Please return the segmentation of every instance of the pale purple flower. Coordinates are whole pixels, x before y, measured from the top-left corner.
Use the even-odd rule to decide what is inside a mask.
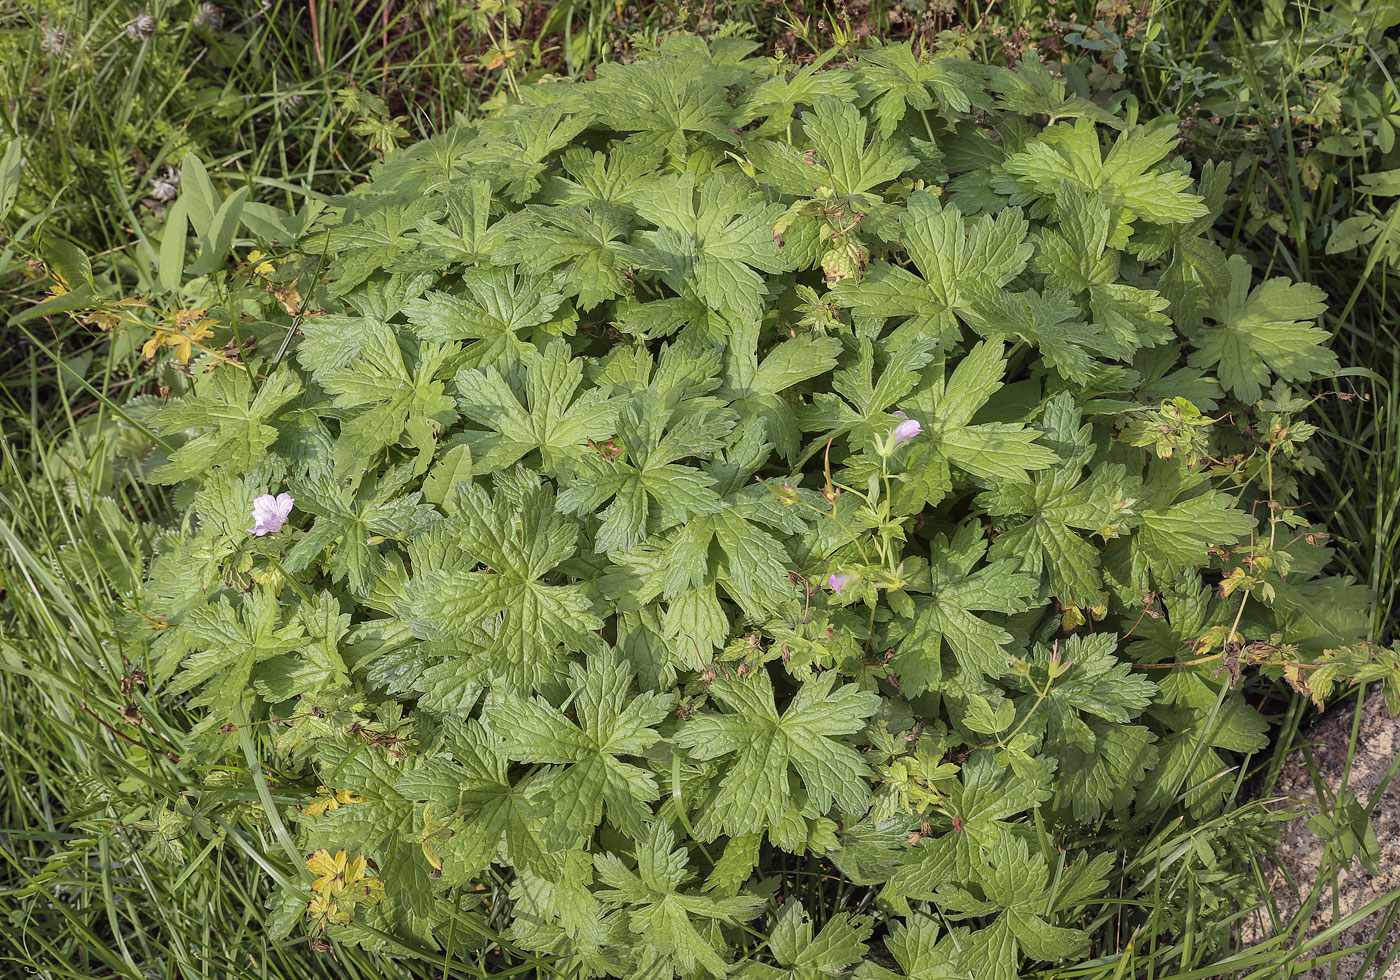
[[[893,433],[892,446],[896,447],[905,441],[919,435],[923,432],[921,425],[918,420],[908,418],[900,413],[894,413],[905,418],[897,425]]]
[[[280,531],[286,522],[294,504],[294,498],[289,494],[284,492],[276,496],[265,494],[255,499],[253,506],[254,526],[248,531],[257,537]]]
[[[853,580],[853,576],[836,574],[829,575],[828,583],[835,594],[840,595],[841,591],[849,585]]]

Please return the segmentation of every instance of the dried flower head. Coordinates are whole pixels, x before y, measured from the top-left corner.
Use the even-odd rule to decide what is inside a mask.
[[[211,31],[217,31],[222,28],[224,20],[224,14],[222,10],[217,4],[210,2],[204,2],[199,4],[194,17],[194,26],[199,29]]]
[[[178,192],[181,174],[179,169],[168,165],[162,165],[156,169],[156,173],[151,182],[151,197],[160,202],[167,202],[174,199]]]
[[[44,22],[40,26],[40,49],[47,53],[56,56],[67,56],[69,45],[69,38],[66,29]]]
[[[134,42],[138,42],[155,32],[156,26],[156,19],[149,12],[142,12],[125,29],[126,36]]]

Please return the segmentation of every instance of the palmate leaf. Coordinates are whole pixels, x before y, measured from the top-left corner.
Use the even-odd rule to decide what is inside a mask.
[[[757,980],[819,980],[844,973],[863,960],[868,948],[865,941],[871,935],[872,925],[869,919],[840,912],[827,919],[817,931],[801,902],[794,898],[784,902],[778,913],[776,925],[769,937],[769,947],[781,967],[751,964],[738,971],[736,977]]]
[[[1249,513],[1237,508],[1231,495],[1206,488],[1206,473],[1194,471],[1175,459],[1152,459],[1143,481],[1143,497],[1134,506],[1139,522],[1128,539],[1126,549],[1120,544],[1105,557],[1106,567],[1126,601],[1133,602],[1151,590],[1152,586],[1169,582],[1182,572],[1199,568],[1209,563],[1212,548],[1227,548],[1250,536],[1257,522]]]
[[[1158,288],[1170,303],[1170,311],[1178,332],[1189,337],[1200,327],[1205,309],[1228,292],[1231,278],[1225,251],[1206,234],[1222,213],[1230,183],[1231,165],[1225,162],[1206,162],[1201,169],[1197,187],[1208,212],[1188,223],[1162,226],[1144,230],[1145,234],[1134,236],[1133,251],[1148,262],[1166,255],[1169,259],[1158,280]]]
[[[663,278],[675,291],[692,294],[712,309],[752,320],[760,317],[765,288],[758,272],[776,273],[783,269],[783,259],[773,241],[772,224],[783,206],[768,201],[751,182],[733,173],[721,171],[699,183],[691,172],[656,179],[634,205],[643,219],[658,226],[657,231],[639,231],[634,236],[635,244],[648,263],[663,270]]]
[[[1029,227],[1019,208],[1006,208],[995,217],[984,215],[969,226],[962,212],[955,205],[943,206],[935,194],[921,191],[910,195],[901,223],[903,244],[918,274],[898,265],[876,261],[862,282],[843,280],[831,291],[834,301],[865,316],[910,318],[892,339],[895,344],[906,343],[905,336],[930,337],[949,347],[959,336],[957,317],[975,309],[978,295],[1002,288],[1024,268],[1034,249],[1026,240]]]
[[[563,302],[563,295],[553,277],[527,274],[511,268],[494,269],[467,269],[462,272],[463,294],[435,290],[406,304],[404,312],[417,333],[427,341],[444,343],[462,340],[475,340],[468,348],[469,364],[507,366],[532,359],[537,352],[536,341],[548,336],[544,328]]]
[[[631,550],[641,544],[650,533],[659,533],[695,517],[715,514],[722,508],[713,477],[694,467],[678,463],[684,458],[707,458],[723,448],[723,438],[733,426],[732,415],[691,414],[678,417],[676,410],[664,408],[664,397],[641,397],[622,410],[617,427],[622,453],[615,458],[601,452],[584,456],[579,471],[559,497],[558,506],[564,513],[592,514],[606,501],[612,501],[600,514],[602,521],[595,538],[595,549],[600,553]]]
[[[599,587],[623,609],[637,609],[661,596],[671,603],[666,615],[668,634],[688,636],[697,643],[707,638],[721,642],[728,623],[715,595],[718,586],[752,619],[758,622],[793,592],[788,576],[789,552],[779,538],[800,534],[808,527],[800,512],[783,506],[768,488],[749,482],[759,463],[767,458],[772,448],[761,419],[752,419],[739,432],[728,452],[701,467],[714,481],[721,504],[718,513],[691,518],[684,526],[654,537],[633,551],[611,555],[615,568]]]
[[[702,54],[670,45],[661,57],[631,64],[606,63],[599,68],[593,101],[599,113],[618,131],[644,133],[645,142],[678,155],[684,153],[688,133],[703,134],[728,145],[737,141],[728,124],[731,111],[726,86],[742,78],[743,72],[726,65],[716,65],[707,51]]]
[[[675,695],[649,692],[629,698],[628,691],[634,679],[634,670],[611,651],[570,666],[570,684],[576,696],[571,710],[578,716],[575,722],[541,698],[527,699],[507,692],[488,705],[486,713],[506,755],[513,760],[551,765],[546,792],[555,802],[550,818],[559,836],[572,839],[588,837],[606,815],[612,824],[637,840],[646,836],[651,802],[661,793],[652,774],[618,756],[640,756],[660,738],[654,727],[667,717],[675,703]]]
[[[1267,745],[1268,722],[1236,692],[1190,708],[1155,706],[1150,714],[1166,723],[1171,732],[1160,740],[1159,762],[1146,774],[1139,797],[1139,807],[1161,811],[1184,801],[1189,811],[1198,816],[1210,812],[1233,789],[1231,780],[1217,778],[1234,767],[1220,752],[1245,753],[1257,752]]]
[[[922,114],[936,105],[955,112],[967,112],[973,104],[984,107],[990,102],[983,91],[993,72],[982,66],[953,58],[921,61],[915,57],[908,41],[873,49],[864,54],[855,73],[858,90],[864,100],[871,102],[880,135],[889,137],[911,108]]]
[[[192,704],[211,706],[218,716],[226,719],[235,714],[236,707],[248,700],[251,677],[256,666],[298,648],[305,638],[303,623],[296,619],[284,623],[276,598],[267,592],[254,591],[236,607],[225,596],[216,603],[194,610],[182,623],[183,640],[190,653],[166,689],[171,695],[200,688],[200,695]]]
[[[662,157],[660,153],[649,153],[638,147],[629,147],[621,151],[606,153],[574,147],[560,154],[560,164],[567,176],[556,176],[549,179],[542,195],[543,201],[550,204],[579,206],[590,208],[600,203],[609,205],[629,215],[635,214],[632,204],[648,187],[654,171],[659,167]]]
[[[152,472],[151,479],[158,483],[173,483],[220,468],[234,473],[250,469],[263,459],[269,447],[277,440],[278,430],[271,424],[277,412],[303,390],[295,373],[288,367],[281,367],[258,385],[243,366],[230,364],[208,369],[196,376],[193,395],[170,403],[150,417],[152,426],[166,434],[195,429],[203,430],[173,452],[168,461]]]
[[[780,74],[763,81],[748,91],[739,106],[736,122],[746,124],[760,118],[768,120],[761,128],[765,131],[785,131],[799,105],[814,105],[818,97],[829,96],[847,103],[855,93],[855,81],[846,73],[822,70],[838,53],[833,49],[822,54],[790,76]]]
[[[523,871],[512,885],[510,896],[515,903],[512,935],[523,947],[554,955],[577,955],[586,975],[621,972],[623,968],[615,949],[610,951],[604,947],[625,945],[628,938],[625,921],[617,916],[606,916],[603,905],[591,889],[596,875],[592,855],[580,850],[569,850],[563,856],[563,871],[558,876],[546,877]]]
[[[927,581],[918,578],[908,586],[915,595],[913,621],[900,629],[903,634],[891,663],[899,677],[901,693],[910,697],[942,687],[941,653],[945,644],[952,652],[962,671],[972,675],[1002,676],[1006,669],[1006,646],[1013,641],[1010,633],[982,617],[987,613],[1012,614],[1026,610],[1040,586],[1040,577],[1018,570],[1014,558],[995,561],[973,571],[986,554],[989,545],[976,525],[962,525],[951,542],[941,534],[933,540]]]
[[[432,270],[442,261],[436,254],[421,247],[422,243],[410,233],[422,222],[432,220],[441,214],[441,205],[434,196],[415,193],[359,199],[346,213],[346,222],[308,236],[300,245],[306,254],[333,256],[326,272],[337,295],[345,295],[371,277],[384,271],[402,273]]]
[[[821,266],[828,281],[864,275],[869,252],[861,233],[867,230],[887,239],[897,234],[896,208],[885,202],[882,191],[917,162],[904,141],[867,136],[867,122],[854,105],[826,96],[817,99],[812,111],[802,115],[803,139],[811,148],[801,151],[789,142],[774,140],[747,141],[745,151],[760,181],[784,195],[796,198],[771,229],[792,269]]]
[[[1055,199],[1060,224],[1055,228],[1042,231],[1036,237],[1037,253],[1031,265],[1046,276],[1047,285],[1086,297],[1099,337],[1087,346],[1121,360],[1129,359],[1137,349],[1168,342],[1174,335],[1165,312],[1167,300],[1158,293],[1119,282],[1120,253],[1108,243],[1118,234],[1108,203],[1081,186],[1064,180]],[[1084,375],[1074,380],[1088,381]]]
[[[1223,385],[1238,399],[1251,403],[1257,400],[1272,375],[1288,381],[1303,381],[1332,372],[1339,366],[1335,355],[1327,349],[1328,334],[1312,323],[1324,310],[1325,292],[1309,283],[1294,283],[1282,278],[1268,279],[1250,291],[1251,269],[1242,257],[1232,256],[1228,261],[1230,287],[1228,295],[1210,307],[1208,316],[1216,322],[1195,332],[1192,339],[1197,348],[1187,361],[1192,367],[1214,367]]]
[[[1028,289],[1015,292],[1004,290],[979,296],[975,309],[969,311],[968,323],[980,335],[996,341],[1014,340],[1027,343],[1036,348],[1044,359],[1062,377],[1075,384],[1090,384],[1102,368],[1098,358],[1123,349],[1121,344],[1110,339],[1098,324],[1086,322],[1083,310],[1068,290],[1047,288],[1044,292]]]
[[[1007,176],[998,182],[998,188],[1017,201],[1016,184],[1043,198],[1054,199],[1066,181],[1102,199],[1117,220],[1121,235],[1126,235],[1126,224],[1137,217],[1156,224],[1187,222],[1207,212],[1202,198],[1188,191],[1192,180],[1183,173],[1154,169],[1176,145],[1176,131],[1171,127],[1135,128],[1119,134],[1105,157],[1101,151],[1097,129],[1093,120],[1083,116],[1072,123],[1058,123],[1046,129],[1023,150],[1007,157],[1002,164]],[[1114,247],[1121,247],[1122,242],[1114,238]]]
[[[413,473],[406,467],[402,466],[379,477],[348,486],[327,476],[293,484],[298,508],[315,516],[315,521],[307,532],[288,552],[284,564],[285,570],[295,573],[311,567],[320,560],[328,549],[333,549],[326,564],[334,578],[345,580],[353,593],[363,595],[382,566],[382,557],[375,538],[404,536],[427,527],[437,516],[430,506],[421,502],[421,492],[400,494]]]
[[[258,693],[271,702],[283,701],[308,692],[334,691],[347,686],[350,672],[340,651],[341,642],[350,625],[350,615],[342,612],[338,601],[332,594],[324,593],[317,596],[312,603],[299,606],[297,617],[307,636],[295,654],[268,659],[255,674],[254,683]]]
[[[1046,115],[1052,119],[1087,118],[1121,130],[1124,126],[1123,121],[1111,112],[1087,98],[1069,93],[1066,78],[1052,76],[1048,66],[1043,64],[1036,53],[1027,51],[1010,72],[998,72],[993,77],[993,86],[996,90],[998,106],[1024,116]]]
[[[529,219],[529,224],[517,224],[518,235],[497,247],[492,257],[494,261],[516,264],[539,275],[559,269],[563,295],[576,298],[580,311],[592,310],[602,302],[630,292],[629,275],[641,257],[625,241],[630,229],[624,213],[603,204],[595,203],[589,206],[571,205],[548,208],[533,208],[517,213]]]
[[[1047,406],[1044,426],[1047,441],[1061,442],[1070,447],[1064,464],[1034,478],[1031,484],[1004,484],[978,497],[990,516],[1006,518],[1007,528],[996,538],[990,553],[992,558],[1016,558],[1022,570],[1047,577],[1052,593],[1065,605],[1093,606],[1101,601],[1102,578],[1099,551],[1087,538],[1086,532],[1106,535],[1114,530],[1118,515],[1124,508],[1124,474],[1121,466],[1099,463],[1086,475],[1083,469],[1093,450],[1088,446],[1089,428],[1079,426],[1080,413],[1068,393],[1056,396]]]
[[[460,371],[454,382],[463,416],[492,430],[467,432],[475,472],[487,473],[510,466],[531,452],[538,451],[545,471],[551,475],[566,472],[589,452],[588,441],[603,442],[613,435],[619,404],[605,389],[593,388],[577,394],[583,378],[582,361],[570,357],[568,344],[556,340],[525,366],[523,400],[494,366]]]
[[[836,372],[832,386],[838,394],[819,392],[814,394],[811,405],[799,410],[798,419],[804,431],[817,433],[817,437],[805,447],[799,458],[799,464],[812,457],[831,440],[845,435],[852,448],[863,448],[876,438],[882,438],[897,420],[892,414],[919,385],[921,369],[932,360],[936,343],[929,339],[918,339],[896,349],[886,357],[876,378],[876,346],[869,340],[860,340],[855,363]]]
[[[925,437],[910,443],[903,458],[904,479],[895,489],[897,513],[913,513],[940,502],[953,486],[952,471],[956,469],[981,481],[1030,484],[1030,473],[1045,470],[1059,461],[1053,450],[1037,443],[1039,432],[1015,423],[972,423],[974,417],[1002,387],[1006,364],[1002,343],[984,342],[974,345],[945,380],[941,371],[933,370],[932,382],[901,402],[906,415],[919,421]]]
[[[922,839],[886,882],[880,897],[902,911],[908,911],[907,899],[931,900],[944,884],[970,881],[981,856],[1011,834],[1011,818],[1035,808],[1052,796],[1048,781],[1039,772],[1023,777],[1010,768],[998,765],[989,751],[974,752],[962,768],[961,779],[953,784],[948,794],[948,808],[959,820],[950,831]]]
[[[460,183],[453,183],[443,188],[446,212],[439,220],[422,219],[417,223],[413,234],[424,247],[450,260],[473,264],[490,264],[495,255],[528,220],[529,214],[517,211],[492,223],[493,200],[491,182],[480,178],[474,178]]]
[[[1041,646],[1030,659],[1030,677],[1050,691],[1034,711],[1028,705],[1038,697],[1028,693],[1022,701],[1029,716],[1025,730],[1043,738],[1043,752],[1057,760],[1053,805],[1071,810],[1076,819],[1087,821],[1097,817],[1110,807],[1118,810],[1131,801],[1135,789],[1156,761],[1155,735],[1144,725],[1128,724],[1152,702],[1157,686],[1114,655],[1119,639],[1109,632],[1086,637],[1072,636],[1053,652]],[[1049,684],[1046,675],[1051,663],[1070,665]]]
[[[765,902],[757,896],[718,897],[681,889],[691,875],[686,848],[676,848],[674,835],[662,821],[656,821],[645,841],[637,846],[635,870],[613,853],[595,855],[594,861],[600,883],[609,886],[597,894],[605,904],[624,910],[631,930],[642,949],[639,976],[692,975],[699,967],[719,976],[728,972],[727,960],[716,947],[718,932],[704,928],[707,921],[734,925],[753,919]]]
[[[488,171],[504,185],[503,194],[516,203],[523,203],[540,188],[540,178],[548,167],[547,159],[560,150],[573,144],[577,136],[591,121],[589,114],[571,114],[556,106],[517,105],[508,106],[500,115],[483,121],[479,128],[479,134],[467,151],[466,161]]]
[[[901,975],[911,980],[972,980],[973,972],[959,965],[961,948],[966,944],[969,930],[964,927],[955,927],[942,935],[936,920],[930,914],[914,913],[894,923],[884,945],[901,969],[902,975],[871,964],[863,968],[860,974],[863,980],[893,980]]]
[[[460,187],[468,170],[465,157],[476,134],[472,128],[459,124],[453,124],[434,135],[411,145],[399,148],[376,171],[376,185],[386,190],[411,192],[423,196],[426,191],[441,191],[450,195],[454,188]]]
[[[766,671],[759,669],[747,677],[713,681],[709,694],[726,709],[725,713],[697,715],[678,730],[675,743],[691,757],[700,760],[727,759],[717,793],[710,802],[714,822],[727,834],[757,833],[778,824],[794,803],[788,772],[790,768],[799,776],[804,794],[823,813],[835,805],[846,817],[858,817],[868,803],[869,773],[863,761],[840,737],[857,731],[878,705],[878,696],[849,684],[834,688],[835,675],[828,673],[804,684],[785,711],[780,714],[774,704],[774,689]]]
[[[549,833],[547,782],[542,776],[528,776],[518,782],[511,782],[508,757],[499,738],[476,721],[450,723],[440,738],[441,752],[432,755],[393,782],[393,794],[410,806],[404,838],[418,853],[411,856],[415,866],[426,867],[436,861],[444,885],[458,885],[476,878],[499,854],[521,872],[552,878],[559,873],[564,863],[559,847],[562,839]]]
[[[447,705],[457,692],[493,680],[517,691],[536,689],[546,679],[560,674],[562,653],[594,648],[600,625],[582,583],[548,584],[544,581],[560,563],[576,554],[578,527],[556,511],[553,491],[526,475],[514,495],[499,490],[494,498],[475,484],[459,484],[456,489],[456,513],[451,526],[458,550],[452,563],[413,577],[406,587],[402,613],[418,637],[450,640],[453,648],[471,652],[452,657],[427,683],[444,685],[441,692],[429,691],[429,702]]]
[[[1049,872],[1043,854],[1031,851],[1025,840],[1007,834],[1000,839],[973,868],[982,897],[964,888],[947,884],[938,890],[938,905],[952,919],[998,914],[991,925],[971,933],[961,951],[960,965],[992,980],[1017,980],[1022,955],[1028,955],[1038,961],[1056,961],[1087,952],[1090,937],[1081,930],[1054,926],[1045,919],[1056,906],[1048,902]],[[1101,879],[1111,865],[1109,855],[1102,855],[1094,876]]]
[[[593,379],[600,386],[610,386],[614,394],[621,397],[652,401],[660,410],[677,412],[677,417],[715,413],[722,418],[725,400],[712,394],[720,385],[721,354],[712,346],[688,343],[662,345],[656,356],[644,346],[614,348],[600,363]]]
[[[914,160],[898,142],[874,136],[867,139],[867,120],[851,105],[827,95],[815,99],[812,112],[802,117],[805,136],[816,152],[805,155],[789,143],[765,140],[756,144],[749,152],[750,161],[759,169],[761,180],[785,194],[809,197],[817,187],[830,188],[838,198],[849,198],[888,184],[912,165]]]
[[[334,451],[337,473],[345,474],[373,459],[379,451],[407,437],[417,449],[424,468],[434,452],[435,436],[456,420],[455,405],[438,376],[455,350],[442,344],[420,344],[415,355],[405,353],[392,329],[379,320],[366,320],[356,338],[358,350],[347,364],[312,372],[315,379],[334,399],[331,404],[341,419],[340,432]],[[312,332],[311,343],[331,344],[330,337]]]

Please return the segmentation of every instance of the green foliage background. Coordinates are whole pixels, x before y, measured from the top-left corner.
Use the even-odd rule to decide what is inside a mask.
[[[1112,27],[1065,42],[1102,52],[1102,69],[1059,83],[1028,63],[1014,75],[958,61],[923,63],[887,47],[848,69],[781,81],[727,40],[712,54],[684,39],[587,87],[524,87],[526,104],[397,154],[349,199],[279,201],[205,177],[192,156],[143,259],[91,263],[52,237],[40,253],[62,285],[20,325],[83,310],[131,353],[146,340],[218,367],[162,374],[175,400],[111,401],[56,454],[31,435],[8,445],[50,463],[14,512],[74,514],[77,544],[55,553],[64,578],[116,602],[80,613],[138,728],[111,727],[130,778],[99,809],[126,797],[124,831],[98,817],[93,843],[115,833],[204,881],[215,860],[250,883],[243,920],[258,921],[259,865],[281,884],[272,921],[307,943],[301,856],[315,845],[377,854],[390,898],[329,931],[339,951],[446,956],[468,970],[718,971],[726,958],[764,975],[1033,969],[1065,957],[1122,965],[1125,925],[1157,956],[1224,956],[1229,908],[1253,901],[1240,867],[1274,822],[1216,772],[1265,745],[1258,708],[1296,727],[1261,677],[1235,692],[1230,673],[1253,664],[1323,698],[1334,680],[1392,672],[1391,654],[1363,644],[1385,607],[1325,570],[1330,550],[1295,504],[1312,478],[1307,400],[1271,383],[1331,374],[1319,289],[1255,276],[1210,226],[1284,239],[1319,212],[1291,208],[1312,179],[1257,195],[1278,157],[1236,157],[1248,189],[1236,199],[1224,170],[1161,162],[1181,134],[1189,149],[1233,136],[1160,125],[1113,134],[1141,111],[1114,91]],[[38,636],[53,619],[32,532],[8,529],[10,554],[31,582],[12,636]],[[244,534],[254,492],[294,490],[296,530],[256,542]],[[360,114],[369,149],[398,123],[349,89],[335,105]],[[1386,153],[1384,125],[1363,108],[1348,161]],[[87,859],[75,850],[15,892],[30,901]],[[1146,30],[1134,68],[1172,59],[1170,37]],[[1360,308],[1387,239],[1378,233],[1346,308]],[[898,407],[923,422],[924,434],[896,448],[886,441]],[[95,362],[77,358],[58,397],[84,393]],[[56,225],[39,198],[22,196],[16,212]],[[153,306],[116,305],[132,275]],[[976,27],[940,41],[953,53],[977,42]],[[273,255],[231,268],[256,239]],[[148,488],[193,479],[170,498]]]

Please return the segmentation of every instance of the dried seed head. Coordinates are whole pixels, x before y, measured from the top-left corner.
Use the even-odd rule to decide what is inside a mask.
[[[40,25],[40,47],[44,52],[56,56],[67,56],[69,45],[69,38],[66,30],[60,27],[45,22]]]
[[[160,202],[167,202],[174,199],[178,192],[181,174],[179,169],[168,165],[163,165],[158,168],[151,182],[151,197]]]
[[[212,31],[218,31],[223,27],[224,15],[222,10],[217,4],[210,2],[203,2],[198,6],[194,18],[194,24],[196,28]]]
[[[145,37],[151,35],[156,30],[156,20],[149,12],[142,12],[125,29],[126,36],[134,42],[139,42]]]

